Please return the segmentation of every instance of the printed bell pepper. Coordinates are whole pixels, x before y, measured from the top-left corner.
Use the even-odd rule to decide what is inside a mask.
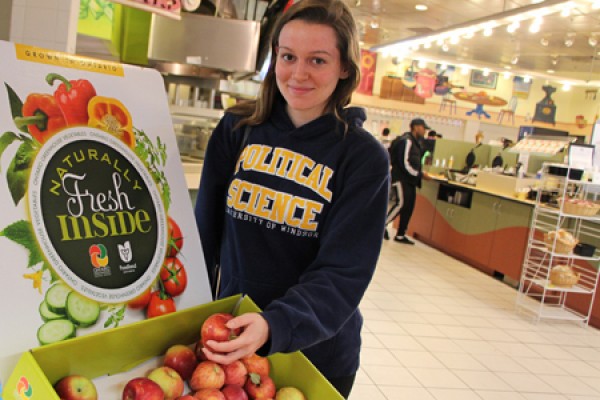
[[[90,101],[88,105],[88,112],[89,116],[88,125],[94,127],[101,129],[117,137],[131,148],[134,148],[135,140],[133,133],[132,122],[131,116],[126,107],[118,99],[99,96],[95,96]]]
[[[96,97],[96,90],[88,80],[82,79],[69,81],[62,76],[54,73],[51,73],[46,76],[46,80],[51,87],[57,79],[62,82],[56,90],[54,96],[62,112],[68,126],[81,125],[86,125],[88,122],[88,104],[91,98]]]
[[[63,114],[54,97],[46,94],[38,94],[34,93],[29,95],[23,105],[22,110],[22,117],[17,117],[13,119],[18,128],[22,128],[26,126],[35,140],[42,144],[47,141],[50,137],[58,131],[66,127],[67,124],[64,118]]]

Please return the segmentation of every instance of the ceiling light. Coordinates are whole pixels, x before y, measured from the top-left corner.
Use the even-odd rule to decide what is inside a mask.
[[[440,69],[442,70],[446,70],[448,68],[448,64],[447,63],[443,63],[440,65]]]
[[[547,47],[549,44],[549,40],[546,38],[544,37],[540,39],[540,43],[542,46]]]
[[[442,50],[445,52],[448,52],[449,51],[449,47],[445,42],[442,46]]]
[[[520,27],[520,23],[517,21],[515,21],[513,22],[507,26],[507,32],[509,33],[513,33]]]
[[[574,39],[570,37],[567,37],[564,42],[564,45],[567,47],[572,47],[574,43]]]
[[[489,76],[490,70],[488,68],[484,68],[482,72],[482,75],[485,77]]]
[[[467,66],[463,66],[462,68],[461,66],[461,74],[463,75],[467,75],[469,72],[469,68]]]
[[[550,74],[551,74],[555,73],[555,70],[551,69],[548,69],[546,72]]]
[[[526,74],[523,78],[523,82],[525,83],[529,83],[531,81],[531,77],[527,75]]]
[[[419,60],[418,63],[418,67],[421,68],[426,68],[427,64],[428,63],[424,60]]]
[[[593,47],[595,47],[598,43],[598,41],[596,37],[592,36],[588,39],[588,44]]]
[[[592,9],[600,9],[600,1],[594,1],[592,4]]]
[[[504,79],[509,79],[511,75],[511,73],[507,71],[503,72],[503,75]]]
[[[563,17],[569,17],[571,14],[571,10],[570,6],[565,6],[562,10],[560,14]]]
[[[454,45],[458,44],[460,40],[459,36],[452,36],[450,40],[450,44],[454,44]]]
[[[551,61],[553,65],[557,65],[559,61],[558,56],[554,57],[553,57]]]
[[[474,32],[472,31],[470,31],[464,35],[463,38],[466,39],[472,39],[474,36]]]
[[[444,44],[444,40],[440,38],[440,39],[437,40],[436,43],[438,46],[442,46]]]
[[[483,35],[486,37],[490,37],[493,33],[493,29],[490,27],[486,27],[483,31]]]
[[[422,4],[417,4],[416,6],[415,4],[415,9],[419,11],[425,11],[429,8],[426,5]]]
[[[563,84],[562,89],[564,91],[570,91],[571,89],[571,84],[567,82]]]
[[[542,3],[546,0],[532,0],[531,4],[532,3],[533,4],[537,4]]]
[[[529,28],[529,32],[532,33],[538,33],[540,30],[541,29],[541,25],[536,23],[537,22],[533,22],[530,26]]]
[[[426,49],[430,49],[431,47],[431,42],[427,42],[425,43],[424,43],[423,47]]]
[[[516,65],[519,61],[519,57],[520,56],[516,55],[511,59],[511,64]]]

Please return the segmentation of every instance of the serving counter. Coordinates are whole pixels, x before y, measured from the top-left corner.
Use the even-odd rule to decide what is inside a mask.
[[[527,200],[521,200],[511,196],[440,178],[423,182],[423,187],[418,191],[415,209],[408,231],[421,241],[471,265],[516,287],[520,276],[534,202]]]
[[[496,278],[514,287],[518,287],[525,256],[535,202],[530,200],[522,200],[515,197],[440,178],[423,181],[423,187],[418,191],[414,213],[407,231],[419,240]],[[589,324],[600,329],[600,296],[596,296],[593,301]],[[567,299],[567,305],[577,311],[584,312],[588,306],[583,296],[574,294]],[[584,243],[600,248],[600,241],[597,236],[582,235],[581,239]],[[594,231],[600,232],[600,220],[588,222]],[[598,268],[596,264],[585,265],[590,268]],[[536,231],[534,236],[539,237],[543,233]]]

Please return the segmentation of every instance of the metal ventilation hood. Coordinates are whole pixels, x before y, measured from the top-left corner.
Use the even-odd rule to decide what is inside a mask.
[[[255,74],[260,32],[260,23],[255,21],[220,18],[198,14],[182,13],[182,19],[178,21],[153,14],[150,34],[148,52],[149,63],[156,66],[163,63],[172,64],[192,64],[204,69],[215,69],[231,75]]]

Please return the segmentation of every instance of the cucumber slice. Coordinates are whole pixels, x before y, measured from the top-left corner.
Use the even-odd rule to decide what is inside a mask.
[[[76,327],[71,321],[64,319],[59,319],[57,320],[49,321],[45,323],[38,329],[37,336],[38,340],[41,345],[44,345],[61,341],[75,337]]]
[[[85,297],[76,292],[72,292],[68,294],[66,302],[66,309],[67,317],[75,324],[80,327],[87,327],[96,323],[100,314],[100,305],[95,301]]]
[[[49,310],[47,303],[43,300],[39,307],[39,312],[44,322],[47,322],[53,320],[61,319],[65,319],[66,315],[62,314],[55,313]]]
[[[65,314],[66,302],[67,296],[72,290],[62,283],[58,283],[51,287],[46,293],[45,297],[45,301],[47,305],[49,310],[55,313],[60,314]]]

